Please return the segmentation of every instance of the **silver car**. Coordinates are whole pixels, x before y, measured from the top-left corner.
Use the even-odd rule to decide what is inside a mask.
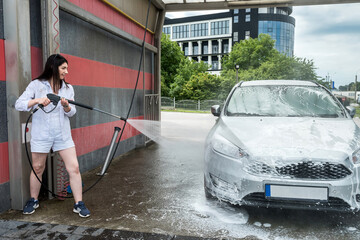
[[[360,145],[359,141],[360,130],[353,120],[355,110],[352,106],[345,108],[327,89],[316,83],[309,81],[285,80],[268,80],[264,81],[250,81],[237,84],[230,93],[222,109],[217,105],[212,107],[212,113],[219,118],[207,137],[205,151],[204,185],[206,197],[215,197],[234,204],[270,207],[350,211],[356,211],[360,209]]]

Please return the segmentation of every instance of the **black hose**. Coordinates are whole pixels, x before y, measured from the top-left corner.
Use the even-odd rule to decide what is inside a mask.
[[[120,136],[110,161],[108,167],[109,167],[111,163],[114,158],[118,148],[120,142],[124,131],[127,124],[127,120],[129,117],[131,111],[135,96],[138,83],[141,70],[141,68],[143,57],[145,54],[145,42],[147,30],[149,13],[150,8],[151,4],[151,0],[149,0],[148,4],[146,21],[144,35],[142,45],[142,52],[140,58],[139,66],[138,71],[137,78],[133,93],[131,101],[129,108],[122,130],[120,134]]]

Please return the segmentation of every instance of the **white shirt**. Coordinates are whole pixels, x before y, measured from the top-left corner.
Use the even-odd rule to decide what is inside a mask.
[[[16,110],[21,111],[28,111],[32,110],[28,106],[30,100],[37,98],[41,98],[46,97],[48,93],[53,93],[52,89],[48,81],[41,81],[36,79],[30,82],[23,94],[18,98],[15,104]],[[49,134],[52,127],[51,116],[40,109],[34,113],[32,123],[31,135],[34,140],[38,139],[45,140],[49,138]],[[69,117],[71,117],[77,112],[75,107],[72,103],[70,112],[65,112],[59,101],[57,108],[59,108],[59,115],[60,125],[62,129],[62,137],[64,141],[71,138],[71,130]],[[70,100],[74,100],[74,92],[73,87],[68,83],[66,87],[64,81],[60,90],[58,96],[63,97]],[[43,109],[47,112],[51,111],[55,106],[51,103]],[[37,108],[37,103],[34,107],[32,108]]]

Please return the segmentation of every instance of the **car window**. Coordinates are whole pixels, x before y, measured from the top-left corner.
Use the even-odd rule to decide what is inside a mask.
[[[343,109],[327,91],[320,87],[298,86],[250,86],[246,87],[238,87],[233,93],[226,107],[226,115],[231,116],[271,116],[294,117],[324,117],[331,118],[344,117],[346,116]]]

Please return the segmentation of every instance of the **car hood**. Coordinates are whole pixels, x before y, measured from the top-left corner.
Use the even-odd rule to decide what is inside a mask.
[[[267,157],[272,156],[276,157],[297,158],[324,158],[325,155],[329,160],[343,158],[349,156],[360,147],[359,142],[360,130],[352,119],[328,118],[311,118],[271,117],[223,117],[219,119],[217,132],[234,144],[247,152],[250,156]]]

